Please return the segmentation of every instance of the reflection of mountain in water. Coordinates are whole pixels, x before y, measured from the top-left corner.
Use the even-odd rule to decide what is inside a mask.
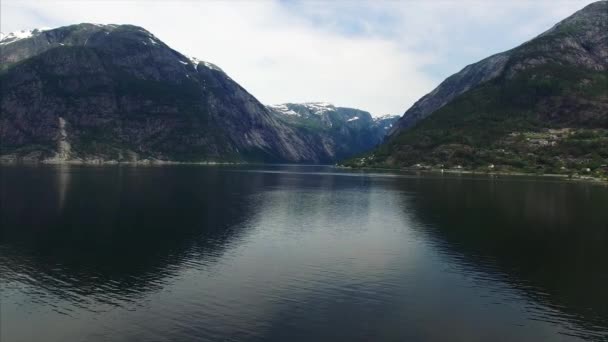
[[[0,268],[7,327],[2,338],[18,340],[31,320],[41,322],[29,340],[192,340],[196,338],[281,341],[297,335],[304,340],[330,338],[405,340],[467,340],[480,335],[545,341],[567,334],[593,339],[606,333],[607,311],[608,214],[603,208],[608,199],[606,189],[578,184],[468,179],[464,178],[414,178],[376,177],[319,168],[281,166],[212,168],[176,166],[170,167],[81,167],[3,168],[0,177]],[[54,326],[65,326],[68,334]]]
[[[405,180],[399,182],[399,187],[417,193],[416,199],[407,205],[415,209],[419,220],[423,223],[421,232],[430,236],[442,252],[464,268],[471,268],[491,277],[497,277],[523,292],[535,302],[555,310],[555,315],[566,315],[567,319],[581,325],[584,331],[597,331],[600,336],[608,331],[608,237],[608,212],[606,206],[608,195],[605,188],[592,185],[562,183],[488,180],[488,182],[462,179],[421,179],[417,181]]]
[[[252,209],[247,197],[265,181],[262,175],[253,173],[244,177],[220,171],[216,168],[195,168],[171,169],[171,177],[163,177],[168,169],[152,167],[148,168],[116,167],[85,171],[64,166],[57,168],[37,168],[25,169],[29,174],[11,178],[11,172],[24,173],[24,169],[3,168],[1,199],[2,234],[0,240],[2,250],[0,267],[5,281],[10,282],[14,277],[31,278],[30,282],[52,291],[65,290],[60,296],[77,300],[77,295],[102,296],[108,292],[130,298],[158,288],[182,267],[205,267],[217,260],[228,246],[237,242],[244,232],[237,230],[240,223],[247,220]]]

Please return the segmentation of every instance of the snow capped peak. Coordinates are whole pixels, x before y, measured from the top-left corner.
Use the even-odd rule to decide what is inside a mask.
[[[320,116],[327,112],[336,110],[336,108],[333,104],[325,102],[306,102],[302,103],[289,103],[270,105],[268,107],[282,114],[287,115],[297,116],[316,115]]]
[[[17,31],[8,33],[9,34],[0,33],[0,45],[3,45],[15,42],[19,40],[31,37],[38,34],[44,31],[49,29],[47,28],[40,28],[38,29]]]
[[[17,31],[6,34],[1,34],[0,37],[0,45],[2,45],[14,42],[22,39],[27,38],[32,36],[32,31],[30,30],[20,30],[22,31]]]
[[[6,38],[11,37],[18,38],[20,39],[27,38],[31,36],[32,36],[33,30],[20,30],[22,31],[17,31],[9,33]]]
[[[30,30],[24,30],[16,31],[5,34],[0,32],[0,45],[8,44],[16,41],[34,36],[44,31],[51,30],[47,26],[42,28],[38,28]]]

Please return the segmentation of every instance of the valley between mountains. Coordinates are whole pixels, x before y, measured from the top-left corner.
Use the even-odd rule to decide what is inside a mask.
[[[338,164],[358,168],[406,168],[568,174],[585,174],[602,177],[608,175],[608,1],[599,1],[580,10],[530,41],[472,64],[448,78],[401,115],[374,117],[367,111],[321,102],[262,104],[216,65],[179,53],[144,28],[130,25],[79,24],[52,29],[15,32],[0,37],[0,159],[4,162],[93,163],[163,163],[172,162],[231,163],[235,162]]]

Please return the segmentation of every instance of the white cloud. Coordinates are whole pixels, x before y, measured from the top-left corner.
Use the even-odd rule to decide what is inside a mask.
[[[483,1],[355,2],[300,2],[256,1],[230,2],[208,1],[54,1],[2,0],[0,19],[2,31],[8,31],[45,26],[53,27],[83,22],[108,23],[128,23],[144,27],[178,51],[215,63],[264,103],[322,101],[368,110],[377,115],[388,113],[402,113],[420,97],[429,91],[445,77],[466,65],[486,56],[514,46],[540,33],[590,1],[537,1],[491,2]]]

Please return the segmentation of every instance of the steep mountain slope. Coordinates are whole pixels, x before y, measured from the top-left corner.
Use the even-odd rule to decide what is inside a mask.
[[[349,162],[348,165],[404,167],[417,165],[476,168],[484,167],[547,172],[570,172],[587,168],[601,171],[608,160],[608,1],[599,1],[588,6],[556,25],[550,30],[512,50],[490,57],[467,67],[449,78],[409,109],[389,133],[388,142],[369,155]]]
[[[388,115],[374,119],[368,112],[352,108],[336,107],[331,104],[319,102],[309,103],[290,103],[267,106],[277,119],[297,132],[300,136],[305,137],[315,149],[317,154],[323,157],[324,161],[333,161],[352,156],[369,150],[382,142],[388,131],[399,116]]]
[[[606,27],[607,1],[598,1],[557,24],[550,30],[514,49],[494,55],[474,64],[469,65],[459,72],[449,77],[430,93],[424,96],[405,112],[403,116],[389,133],[393,136],[405,129],[412,126],[463,93],[485,82],[501,77],[512,78],[523,71],[543,65],[553,64],[584,68],[599,71],[605,70],[607,54]]]
[[[51,30],[37,30],[4,36],[0,43],[0,154],[4,160],[22,159],[56,161],[130,161],[143,160],[208,161],[258,161],[319,162],[316,152],[290,128],[279,121],[261,104],[215,65],[187,57],[173,50],[147,31],[139,27],[128,25],[109,25],[79,24]]]

